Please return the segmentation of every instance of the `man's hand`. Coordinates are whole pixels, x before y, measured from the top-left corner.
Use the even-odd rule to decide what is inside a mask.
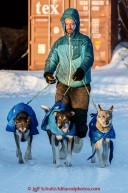
[[[78,68],[76,72],[72,75],[72,79],[75,81],[81,81],[84,77],[84,70],[82,68]]]
[[[52,84],[56,83],[56,80],[51,73],[47,73],[47,71],[44,75],[44,79],[45,78],[47,83],[50,84],[48,83]]]

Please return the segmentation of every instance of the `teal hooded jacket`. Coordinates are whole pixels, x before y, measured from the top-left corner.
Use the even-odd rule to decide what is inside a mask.
[[[58,81],[65,85],[73,87],[79,87],[83,86],[83,81],[75,81],[72,79],[72,75],[76,72],[77,68],[81,67],[84,71],[85,75],[84,78],[84,82],[88,85],[91,81],[91,68],[93,64],[94,59],[92,42],[91,41],[89,37],[79,32],[80,26],[80,20],[79,15],[77,10],[73,8],[69,8],[64,11],[64,12],[62,17],[60,21],[61,21],[64,32],[64,36],[60,37],[54,44],[46,60],[45,66],[44,73],[48,72],[52,74],[52,76],[56,70],[56,77]],[[65,28],[65,20],[66,18],[70,18],[74,20],[76,25],[75,29],[74,30],[70,35],[66,33]]]

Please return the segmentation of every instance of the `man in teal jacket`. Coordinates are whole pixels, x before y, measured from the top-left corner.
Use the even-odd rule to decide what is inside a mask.
[[[57,88],[55,99],[56,102],[62,99],[62,103],[63,102],[68,109],[72,109],[75,113],[76,134],[75,141],[74,152],[78,153],[81,149],[83,144],[83,139],[86,135],[88,129],[87,124],[87,116],[89,101],[89,97],[85,87],[85,83],[89,93],[91,89],[90,85],[91,79],[91,68],[93,64],[94,59],[92,42],[89,37],[79,32],[80,28],[80,20],[79,15],[77,9],[69,8],[64,11],[61,21],[64,32],[64,36],[60,37],[54,44],[46,60],[44,72],[44,76],[47,82],[53,84],[57,81],[56,89]],[[70,88],[66,95],[63,99],[62,98],[63,95],[67,90],[70,85]],[[56,70],[56,80],[54,77],[54,73]]]

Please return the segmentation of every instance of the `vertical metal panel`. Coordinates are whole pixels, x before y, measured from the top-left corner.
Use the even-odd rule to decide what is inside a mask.
[[[45,61],[52,46],[57,39],[63,35],[63,30],[60,21],[60,19],[65,9],[71,7],[77,9],[80,15],[80,32],[90,37],[92,41],[94,49],[94,56],[95,58],[93,68],[95,68],[109,63],[111,59],[112,46],[111,33],[112,27],[111,29],[112,12],[111,5],[115,5],[114,1],[108,0],[62,0],[29,0],[29,22],[28,26],[29,32],[28,30],[29,36],[29,57],[28,55],[29,61],[28,60],[29,66],[28,65],[29,70],[40,70],[44,69]]]
[[[80,28],[80,32],[90,37],[92,41],[94,49],[94,63],[93,68],[101,66],[106,64],[110,62],[111,56],[111,1],[109,0],[97,0],[99,1],[93,0],[70,0],[70,5],[78,10],[80,17],[80,21],[81,23]]]
[[[50,49],[56,40],[63,35],[63,30],[61,25],[60,18],[63,13],[64,9],[65,9],[69,6],[69,2],[62,0],[29,0],[29,27],[28,25],[29,31],[29,39],[28,46],[29,50],[28,57],[28,69],[31,70],[40,70],[44,69],[45,61],[49,53]]]
[[[94,47],[95,60],[94,65],[94,69],[95,67],[99,67],[101,66],[109,63],[111,58],[110,46],[111,42],[111,24],[110,26],[111,20],[111,14],[110,10],[111,10],[110,0],[105,1],[107,0],[94,1],[92,0],[91,3],[91,37]]]

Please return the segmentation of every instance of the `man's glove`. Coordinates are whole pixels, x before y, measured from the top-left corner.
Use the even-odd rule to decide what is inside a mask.
[[[48,83],[53,84],[57,81],[56,80],[51,73],[47,72],[44,74],[44,78],[45,78],[47,83],[50,84]]]
[[[72,79],[75,81],[81,81],[84,77],[84,70],[82,68],[78,68],[76,72],[72,75]]]

